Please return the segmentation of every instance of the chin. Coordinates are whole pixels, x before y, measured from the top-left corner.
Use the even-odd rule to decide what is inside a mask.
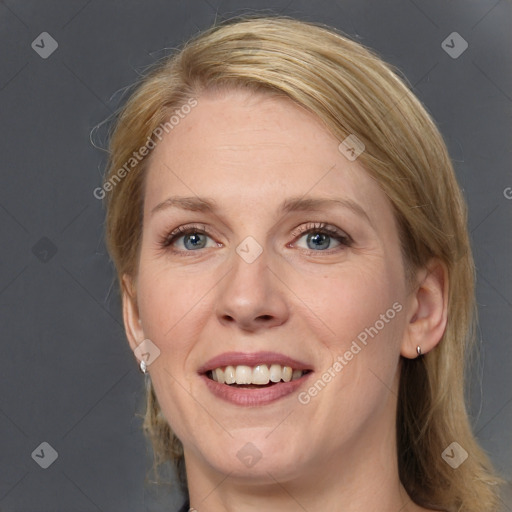
[[[268,429],[263,435],[260,431],[256,433],[249,431],[244,432],[245,435],[237,435],[223,445],[213,442],[203,452],[203,456],[208,464],[216,471],[223,474],[229,474],[231,478],[250,479],[252,483],[275,483],[275,480],[284,481],[292,478],[298,474],[305,463],[305,454],[297,452],[298,443],[288,441],[276,435],[272,441],[264,438],[268,433]],[[216,445],[215,452],[211,453],[211,446]]]

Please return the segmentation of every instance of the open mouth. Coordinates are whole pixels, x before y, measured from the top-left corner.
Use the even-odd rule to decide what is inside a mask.
[[[260,364],[253,366],[242,365],[219,367],[205,372],[206,377],[216,382],[232,387],[247,389],[256,389],[270,387],[282,382],[289,382],[297,380],[301,378],[312,371],[308,369],[304,370],[294,369],[289,366],[283,366],[279,364]]]

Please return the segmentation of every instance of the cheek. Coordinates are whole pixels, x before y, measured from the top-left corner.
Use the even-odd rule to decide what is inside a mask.
[[[185,271],[177,271],[170,269],[162,270],[148,265],[139,273],[138,286],[139,307],[146,337],[150,339],[159,347],[162,352],[172,353],[172,364],[176,365],[183,360],[182,355],[187,353],[194,341],[200,334],[206,309],[210,307],[208,303],[209,297],[208,291],[213,287],[216,281],[205,274],[199,277],[191,275]]]
[[[364,332],[376,324],[381,338],[396,339],[396,323],[394,321],[396,314],[393,304],[402,300],[399,283],[395,282],[393,271],[376,259],[373,264],[362,267],[350,266],[341,267],[337,271],[331,270],[326,274],[308,277],[304,275],[291,286],[303,300],[304,315],[314,318],[320,329],[318,332],[323,332],[322,341],[333,353],[344,353],[358,336],[364,339]],[[380,318],[384,314],[384,321]]]
[[[400,345],[403,333],[403,299],[400,282],[396,281],[393,272],[384,268],[376,268],[372,271],[352,272],[331,280],[329,293],[325,289],[316,291],[320,294],[327,294],[328,300],[323,301],[323,314],[335,335],[329,336],[329,342],[325,344],[329,352],[329,358],[325,369],[336,376],[333,380],[334,385],[330,387],[331,397],[326,402],[333,406],[331,412],[334,423],[346,416],[346,410],[352,410],[351,418],[361,418],[378,409],[380,404],[392,397],[388,390],[393,389],[399,361]]]
[[[400,344],[403,333],[403,305],[402,286],[393,267],[374,260],[373,265],[368,265],[363,268],[347,267],[341,271],[312,281],[304,278],[299,296],[308,297],[307,305],[314,313],[312,319],[325,335],[320,337],[325,354],[323,371],[330,373],[325,379],[332,379],[328,385],[331,395],[326,402],[330,406],[335,402],[334,410],[338,410],[340,417],[346,415],[346,410],[372,409],[392,387],[399,360]]]
[[[210,283],[206,275],[200,277],[191,275],[186,272],[167,269],[162,270],[161,266],[146,264],[138,277],[138,290],[139,308],[145,335],[160,349],[160,355],[150,367],[151,380],[163,414],[176,435],[184,441],[204,435],[198,426],[205,423],[204,411],[191,398],[193,391],[187,382],[187,362],[195,343],[200,337],[207,314],[206,309],[212,307],[207,302],[210,297],[207,293],[216,281],[212,279]],[[223,432],[216,432],[220,437]]]

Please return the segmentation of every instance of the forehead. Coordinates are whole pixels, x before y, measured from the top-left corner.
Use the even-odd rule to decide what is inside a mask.
[[[379,209],[390,209],[387,199],[378,186],[358,161],[350,161],[338,150],[339,142],[326,128],[318,117],[286,98],[243,90],[233,90],[204,94],[197,98],[197,104],[157,145],[153,151],[147,171],[144,211],[146,215],[169,195],[212,197],[227,208],[277,208],[286,197],[308,196],[352,199],[379,217]]]

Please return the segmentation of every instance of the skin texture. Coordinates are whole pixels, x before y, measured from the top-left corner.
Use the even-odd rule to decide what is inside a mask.
[[[438,343],[445,329],[447,284],[444,266],[435,261],[417,273],[417,286],[407,289],[396,224],[389,200],[357,160],[350,162],[338,149],[339,143],[315,116],[286,99],[242,90],[200,94],[197,106],[153,150],[146,178],[142,245],[137,276],[125,276],[124,321],[132,350],[147,337],[160,349],[160,355],[148,368],[163,414],[184,445],[191,505],[201,512],[274,510],[343,511],[381,510],[391,512],[425,510],[412,503],[400,483],[396,461],[395,416],[401,357],[414,358],[419,344],[424,355]],[[315,372],[309,382],[314,382],[347,351],[360,333],[374,324],[397,302],[402,308],[308,404],[299,403],[296,392],[268,405],[252,407],[233,405],[210,394],[197,369],[211,358],[225,352],[275,351],[308,363]],[[290,197],[347,199],[361,206],[368,218],[342,206],[286,213],[278,211],[283,200]],[[173,208],[152,209],[171,196],[207,197],[218,202],[218,211],[211,213]],[[349,247],[329,236],[318,248],[305,231],[311,227],[313,238],[320,222],[336,227],[354,241]],[[173,229],[193,223],[209,228],[208,235],[196,235],[195,245],[181,233],[166,249],[159,244]],[[254,262],[248,264],[235,250],[247,236],[253,237],[264,250]],[[250,441],[262,456],[251,468],[242,463],[236,453]]]

